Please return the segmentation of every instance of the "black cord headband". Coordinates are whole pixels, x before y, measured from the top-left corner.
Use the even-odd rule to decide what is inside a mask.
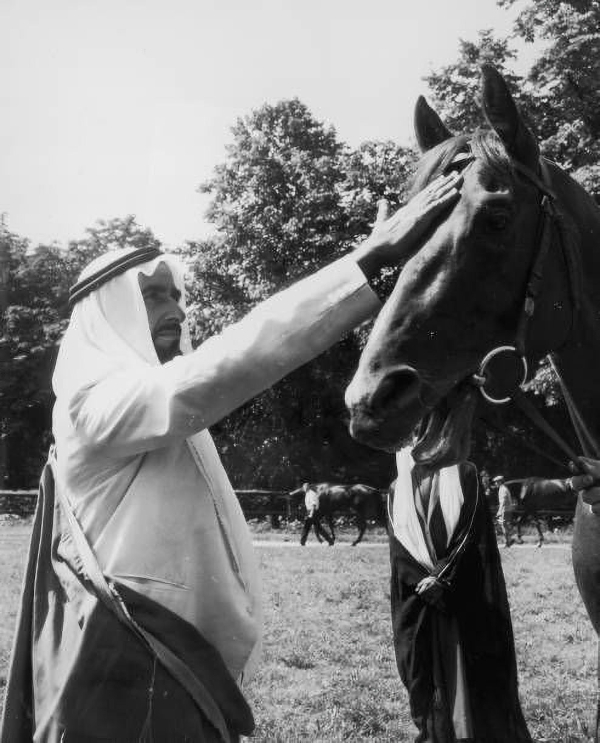
[[[111,279],[123,273],[129,268],[153,259],[164,253],[156,247],[144,247],[131,252],[75,284],[70,288],[69,295],[69,307],[72,308],[76,303],[107,282]]]

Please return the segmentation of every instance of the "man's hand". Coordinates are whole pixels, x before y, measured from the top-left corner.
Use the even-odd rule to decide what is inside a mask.
[[[420,581],[417,585],[415,591],[425,601],[435,606],[442,600],[444,591],[442,584],[433,576],[428,576]]]
[[[389,218],[389,203],[384,199],[379,202],[377,217],[371,235],[353,252],[356,260],[368,279],[374,278],[382,268],[395,266],[404,262],[419,248],[419,241],[440,214],[459,197],[458,189],[463,177],[455,171],[446,176],[442,176],[433,181]]]
[[[600,516],[600,473],[600,460],[584,457],[578,457],[577,462],[571,464],[571,469],[577,473],[570,478],[570,484],[573,490],[578,491],[583,491],[582,498],[585,503],[591,506],[592,513]]]

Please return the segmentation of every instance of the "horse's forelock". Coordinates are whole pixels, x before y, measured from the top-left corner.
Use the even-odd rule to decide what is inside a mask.
[[[411,197],[420,191],[438,176],[444,172],[449,164],[460,151],[468,151],[469,147],[469,137],[465,135],[460,135],[446,140],[426,152],[419,161],[414,175],[409,185],[409,196]]]
[[[424,154],[417,165],[417,169],[409,185],[409,197],[413,196],[420,191],[433,180],[444,173],[457,154],[470,152],[487,166],[498,173],[513,175],[511,159],[499,137],[493,130],[478,129],[471,135],[461,135],[453,137],[444,141]]]
[[[470,141],[471,150],[474,156],[482,161],[492,170],[500,174],[507,174],[512,177],[514,173],[514,168],[512,163],[512,159],[500,138],[495,131],[490,130],[479,129],[473,135]]]

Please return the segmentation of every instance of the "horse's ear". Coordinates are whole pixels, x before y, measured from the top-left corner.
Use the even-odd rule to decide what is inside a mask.
[[[423,153],[453,136],[444,124],[439,116],[428,104],[423,96],[419,96],[415,107],[414,122],[415,133],[418,145]]]
[[[521,116],[505,81],[498,71],[492,65],[484,64],[482,68],[482,104],[486,118],[491,126],[496,132],[511,155],[520,162],[532,168],[536,166],[539,156],[539,150],[535,137],[526,125]]]

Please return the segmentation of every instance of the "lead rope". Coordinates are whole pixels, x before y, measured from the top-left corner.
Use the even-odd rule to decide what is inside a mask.
[[[577,462],[578,455],[571,447],[546,420],[532,403],[519,388],[514,394],[512,399],[522,412],[543,432],[566,454],[573,463]]]
[[[586,456],[596,458],[600,458],[600,445],[597,439],[591,433],[574,401],[568,388],[562,384],[562,381],[553,359],[550,355],[550,365],[559,380],[561,380],[561,386],[566,405],[578,439],[582,449]]]
[[[507,435],[536,454],[561,468],[565,466],[564,461],[557,458],[534,444],[526,438],[519,434],[495,422],[488,415],[479,414],[478,421],[491,429],[504,436]]]

